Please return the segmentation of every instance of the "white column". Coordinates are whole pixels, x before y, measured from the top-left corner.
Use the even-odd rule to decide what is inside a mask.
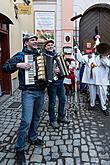
[[[56,33],[56,37],[55,35],[56,39],[55,37],[56,43],[56,51],[59,52],[60,52],[62,48],[61,47],[62,44],[60,43],[62,42],[61,39],[61,18],[62,20],[61,15],[61,0],[57,0],[56,9],[56,20],[55,25],[56,29],[55,27]]]

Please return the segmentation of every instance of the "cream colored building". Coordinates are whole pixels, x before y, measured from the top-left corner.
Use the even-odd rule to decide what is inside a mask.
[[[0,96],[4,94],[8,94],[13,92],[18,86],[17,75],[17,73],[12,74],[11,76],[4,73],[2,70],[3,63],[9,58],[22,49],[22,37],[24,32],[34,32],[33,21],[34,23],[33,14],[32,1],[30,1],[31,11],[31,13],[27,14],[16,14],[17,10],[14,9],[19,6],[17,5],[21,5],[24,6],[24,1],[22,0],[15,0],[17,1],[11,0],[0,0],[0,40]],[[23,9],[24,11],[24,8]],[[17,17],[19,18],[16,18]]]
[[[10,24],[9,29],[10,46],[10,55],[14,54],[15,52],[20,50],[22,46],[22,36],[23,32],[34,32],[33,21],[34,23],[33,14],[33,9],[32,0],[31,1],[30,6],[31,4],[31,14],[18,14],[18,18],[16,20],[15,15],[14,4],[19,5],[19,4],[23,5],[23,0],[16,0],[16,2],[13,1],[15,0],[5,0],[7,1],[0,0],[1,1],[0,4],[3,4],[1,5],[0,6],[0,14],[2,14],[7,17],[11,20],[13,24]]]

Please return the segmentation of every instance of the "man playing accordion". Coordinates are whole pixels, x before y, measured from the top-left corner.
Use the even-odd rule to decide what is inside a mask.
[[[33,69],[32,63],[25,62],[25,57],[29,57],[29,58],[33,57],[33,55],[37,56],[39,55],[39,51],[37,46],[38,38],[33,34],[28,34],[24,36],[23,41],[24,46],[22,51],[14,55],[11,59],[7,60],[3,67],[3,70],[7,73],[12,73],[18,70],[19,82],[19,89],[22,90],[21,97],[22,95],[22,114],[21,121],[19,129],[18,136],[15,148],[16,148],[16,160],[18,165],[25,164],[26,162],[24,152],[25,142],[27,138],[31,144],[42,146],[44,145],[44,141],[43,140],[38,138],[38,134],[37,130],[39,123],[40,118],[40,114],[42,110],[44,101],[45,88],[46,86],[44,82],[38,83],[36,81],[35,85],[33,82],[32,84],[26,83],[26,79],[29,77],[26,78],[26,72],[31,70],[32,69]]]
[[[65,77],[61,76],[61,71],[57,65],[57,60],[55,60],[57,55],[54,49],[54,41],[52,40],[47,40],[44,45],[44,50],[46,57],[47,55],[48,61],[47,66],[50,61],[52,62],[51,66],[49,66],[50,72],[54,73],[53,74],[53,78],[48,84],[48,93],[49,101],[48,108],[50,124],[54,129],[57,128],[59,128],[59,124],[61,123],[68,124],[71,122],[65,117],[65,103],[66,101],[64,87],[63,82],[64,78]],[[58,115],[56,118],[55,112],[56,97],[57,95],[59,100],[58,111]],[[52,70],[50,69],[53,68]]]

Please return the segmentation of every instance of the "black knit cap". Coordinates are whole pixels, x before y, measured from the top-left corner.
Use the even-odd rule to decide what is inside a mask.
[[[54,45],[54,41],[52,39],[50,40],[46,40],[45,44],[44,42],[44,47],[49,43],[53,43]]]
[[[96,46],[96,49],[99,54],[105,54],[110,52],[110,45],[106,43],[102,42],[100,43],[98,43],[100,44]]]

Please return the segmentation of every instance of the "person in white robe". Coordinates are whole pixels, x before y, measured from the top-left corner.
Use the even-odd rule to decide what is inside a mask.
[[[110,60],[108,57],[108,54],[110,54],[110,46],[108,44],[104,43],[98,43],[100,44],[96,46],[97,56],[95,52],[92,53],[91,56],[85,55],[84,57],[81,53],[77,46],[76,45],[77,53],[77,60],[85,63],[85,67],[83,75],[82,80],[83,83],[87,83],[89,85],[90,99],[90,105],[91,109],[93,109],[95,108],[96,94],[98,93],[100,99],[101,105],[101,109],[104,114],[104,115],[108,116],[109,114],[109,113],[106,106],[107,94],[107,86],[110,85],[109,82],[110,82],[109,78],[109,74]]]

